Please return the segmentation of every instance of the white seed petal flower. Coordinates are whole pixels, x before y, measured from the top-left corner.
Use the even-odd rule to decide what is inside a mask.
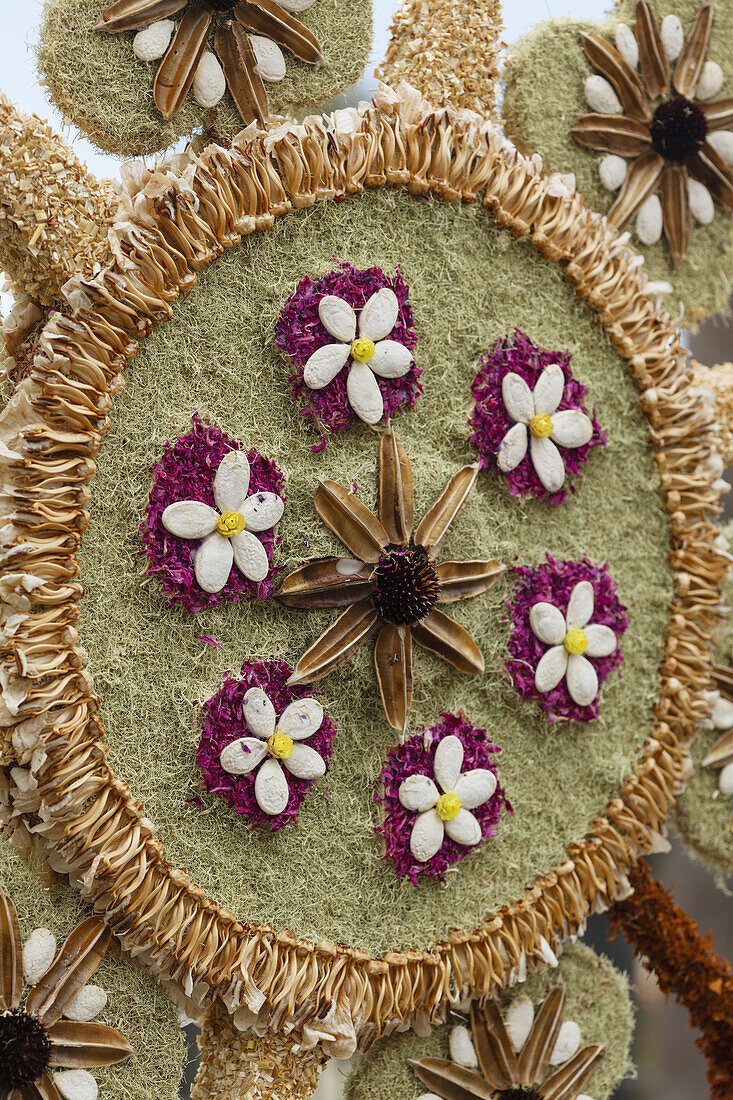
[[[461,808],[456,816],[445,821],[444,828],[449,838],[464,846],[475,846],[481,839],[481,829],[476,817],[467,809]]]
[[[563,397],[565,386],[565,376],[559,364],[549,364],[541,373],[535,385],[532,395],[534,407],[534,414],[541,415],[554,415]]]
[[[565,465],[559,451],[551,439],[532,435],[530,441],[530,452],[533,466],[541,483],[549,493],[555,493],[561,489],[565,479]]]
[[[164,511],[161,518],[164,527],[173,535],[188,539],[201,539],[212,533],[216,529],[219,518],[215,510],[204,503],[196,501],[181,501],[170,504]]]
[[[719,130],[713,132],[708,135],[707,140],[708,144],[719,154],[726,164],[733,166],[733,131],[729,130]]]
[[[268,758],[262,764],[258,770],[255,782],[255,796],[258,804],[263,811],[272,816],[279,814],[285,809],[289,796],[288,784],[279,761],[273,758]]]
[[[590,657],[599,658],[611,655],[617,647],[617,641],[615,633],[610,627],[599,624],[589,624],[583,629],[587,639],[586,655]]]
[[[660,34],[664,50],[669,61],[673,61],[677,59],[682,51],[685,39],[683,26],[678,16],[674,14],[668,14],[662,21],[660,29]]]
[[[721,90],[724,82],[724,75],[721,67],[716,61],[706,61],[702,69],[698,82],[695,95],[698,100],[709,100],[717,96]]]
[[[174,21],[167,19],[162,19],[141,30],[134,36],[132,46],[135,56],[142,61],[151,61],[161,59],[168,48],[175,26]]]
[[[550,439],[557,444],[569,448],[578,448],[588,443],[593,436],[593,424],[589,417],[579,409],[569,409],[552,414],[553,429]]]
[[[324,760],[316,750],[307,745],[296,743],[293,746],[291,755],[283,760],[284,767],[293,775],[304,780],[314,780],[324,775],[326,770],[326,765]]]
[[[491,798],[497,788],[497,778],[489,769],[477,768],[460,775],[455,785],[454,792],[459,797],[462,807],[468,810],[475,809]]]
[[[239,450],[233,450],[226,454],[220,463],[214,478],[213,485],[215,503],[220,512],[225,512],[231,510],[240,510],[248,493],[251,473],[249,464],[246,454]]]
[[[627,172],[627,164],[625,159],[615,154],[608,154],[601,159],[599,166],[599,175],[602,183],[605,188],[611,191],[616,191],[622,186],[626,178]]]
[[[530,624],[534,634],[543,642],[550,645],[558,645],[562,643],[567,632],[565,617],[557,607],[547,602],[540,601],[534,604],[530,611]]]
[[[424,774],[414,774],[402,781],[398,791],[398,797],[401,804],[407,809],[414,812],[424,812],[434,807],[439,798],[439,793],[434,781]]]
[[[526,424],[531,420],[535,413],[535,406],[532,392],[522,377],[513,372],[509,372],[502,381],[502,396],[505,407],[509,415],[514,420]]]
[[[263,760],[267,752],[267,743],[256,737],[243,737],[225,746],[220,755],[220,765],[228,773],[234,775],[246,775],[255,769]]]
[[[57,1072],[53,1078],[54,1083],[64,1100],[97,1100],[98,1088],[95,1078],[87,1071],[83,1069],[73,1069]]]
[[[390,378],[402,377],[408,372],[412,363],[412,356],[409,350],[402,344],[397,341],[385,339],[376,344],[374,354],[367,365],[373,372],[381,377]]]
[[[574,1021],[566,1021],[561,1025],[556,1042],[550,1057],[550,1063],[555,1066],[559,1066],[569,1060],[579,1049],[581,1040],[581,1033],[578,1024]]]
[[[553,690],[560,682],[566,674],[568,665],[568,655],[563,645],[558,645],[552,647],[545,652],[538,663],[535,675],[535,685],[538,691],[543,694]]]
[[[34,985],[46,973],[54,959],[56,951],[56,940],[54,934],[46,928],[38,928],[33,930],[23,945],[22,954],[23,973],[26,981],[29,985]]]
[[[279,0],[281,6],[291,13],[296,13],[304,11],[311,7],[315,0]]]
[[[256,35],[248,35],[255,57],[258,71],[264,81],[277,82],[283,80],[286,74],[286,64],[284,55],[278,44],[267,37]]]
[[[347,363],[350,353],[350,346],[345,343],[326,344],[316,350],[309,358],[305,365],[303,377],[306,385],[312,389],[321,389],[330,383]]]
[[[636,218],[636,229],[637,235],[643,244],[649,246],[658,242],[661,238],[663,227],[662,205],[658,195],[652,194],[645,201],[640,208]]]
[[[688,178],[688,187],[690,212],[697,222],[704,225],[711,224],[714,219],[715,211],[714,202],[711,194],[704,184],[694,179]]]
[[[560,609],[542,600],[531,607],[529,617],[530,627],[537,638],[549,646],[538,662],[535,672],[535,688],[542,694],[552,691],[565,676],[568,693],[578,706],[589,706],[597,696],[599,688],[597,672],[589,657],[599,658],[610,656],[618,647],[618,640],[614,631],[606,625],[590,623],[594,608],[593,586],[587,581],[580,581],[573,587],[564,617]]]
[[[584,89],[586,100],[591,110],[602,114],[611,115],[623,113],[622,105],[613,87],[608,80],[597,74],[593,74],[586,79]]]
[[[578,627],[583,628],[590,621],[594,608],[594,593],[592,584],[588,581],[582,581],[575,585],[570,597],[566,614],[566,619],[569,630]]]
[[[629,26],[624,23],[619,23],[616,29],[615,40],[617,49],[622,56],[633,69],[637,68],[639,61],[639,48],[635,35]]]
[[[226,92],[226,79],[222,68],[215,54],[210,51],[204,51],[195,73],[192,89],[194,98],[199,105],[205,108],[211,108],[217,105]]]
[[[449,1050],[451,1060],[464,1068],[473,1069],[478,1068],[478,1060],[469,1029],[462,1025],[452,1027],[449,1038]]]
[[[246,530],[260,532],[270,529],[276,525],[282,517],[284,509],[284,502],[278,495],[271,492],[259,492],[253,494],[246,499],[238,510],[245,519]]]
[[[535,1015],[534,1006],[531,1000],[526,997],[519,997],[510,1005],[505,1018],[505,1025],[515,1052],[519,1053],[523,1048],[531,1030]]]
[[[295,741],[302,740],[312,735],[321,727],[324,717],[323,707],[316,699],[308,697],[290,703],[282,713],[277,724],[280,731]]]
[[[566,675],[566,679],[569,695],[578,706],[589,706],[595,699],[598,693],[598,678],[594,667],[587,658],[579,654],[569,654],[568,663]]]
[[[107,994],[102,988],[96,985],[88,984],[81,989],[64,1012],[65,1018],[78,1022],[89,1022],[101,1013],[107,1005]]]

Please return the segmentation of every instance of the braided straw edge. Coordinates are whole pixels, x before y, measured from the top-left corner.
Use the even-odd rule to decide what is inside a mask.
[[[241,1027],[299,1033],[306,1047],[319,1042],[340,1058],[397,1029],[425,1028],[470,995],[488,997],[552,959],[563,938],[582,932],[587,916],[628,895],[627,871],[641,856],[662,846],[665,819],[689,772],[688,745],[708,710],[703,693],[710,683],[711,647],[721,615],[720,585],[729,563],[714,545],[719,459],[710,400],[691,383],[691,372],[669,317],[645,292],[638,258],[579,197],[544,176],[539,158],[526,159],[509,147],[493,124],[467,112],[432,109],[415,90],[403,84],[396,92],[383,88],[374,101],[324,120],[282,126],[267,135],[246,130],[229,150],[211,145],[182,172],[140,170],[128,187],[114,233],[116,264],[92,280],[76,279],[65,288],[73,313],[49,318],[31,376],[22,381],[0,419],[2,647],[0,721],[5,726],[5,766],[0,773],[0,815],[18,842],[40,840],[54,868],[69,874],[126,948],[198,1006],[220,997]],[[353,947],[297,940],[290,932],[243,922],[205,897],[183,870],[170,867],[141,804],[109,766],[92,681],[83,668],[75,626],[81,594],[75,553],[88,520],[89,482],[122,370],[154,325],[170,319],[173,301],[222,251],[292,210],[388,185],[451,202],[482,200],[501,226],[529,239],[547,259],[563,263],[566,277],[589,303],[638,384],[669,514],[675,590],[653,729],[636,768],[583,841],[569,846],[567,858],[472,932],[456,931],[431,950],[390,951],[381,959]]]

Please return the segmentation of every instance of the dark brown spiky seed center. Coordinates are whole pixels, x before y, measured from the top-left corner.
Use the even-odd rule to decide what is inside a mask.
[[[526,1087],[518,1086],[496,1094],[502,1100],[543,1100],[540,1093],[535,1087]]]
[[[214,12],[222,13],[230,11],[234,6],[237,0],[200,0],[203,6]]]
[[[415,624],[429,614],[436,604],[439,588],[438,578],[425,550],[417,548],[391,551],[381,557],[375,569],[374,576],[375,585],[373,595],[375,606],[386,621],[398,626]]]
[[[700,149],[706,139],[708,128],[704,113],[696,104],[681,96],[662,103],[655,111],[650,127],[653,149],[668,161],[674,163],[684,163]]]
[[[46,1030],[37,1018],[21,1009],[17,1008],[0,1014],[0,1067],[2,1067],[2,1084],[11,1090],[23,1088],[38,1079],[48,1066],[50,1058],[50,1043]]]

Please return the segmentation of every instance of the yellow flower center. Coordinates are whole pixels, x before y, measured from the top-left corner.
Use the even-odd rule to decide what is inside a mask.
[[[243,516],[239,513],[235,511],[227,511],[220,516],[217,526],[218,533],[228,538],[230,538],[241,533],[245,528],[245,521]]]
[[[578,655],[584,653],[588,645],[588,640],[584,631],[579,628],[573,628],[566,633],[564,640],[564,647],[568,653]]]
[[[530,421],[529,426],[531,434],[540,438],[548,438],[551,434],[553,430],[553,423],[550,415],[545,414],[533,416]]]
[[[461,809],[461,802],[459,797],[454,793],[443,793],[440,797],[436,805],[436,809],[439,816],[444,822],[455,818]]]
[[[286,734],[276,731],[270,738],[267,743],[270,755],[278,759],[286,759],[293,755],[293,740]]]
[[[374,342],[368,339],[361,338],[354,341],[351,346],[351,357],[361,363],[366,363],[371,360],[375,353],[375,346]]]

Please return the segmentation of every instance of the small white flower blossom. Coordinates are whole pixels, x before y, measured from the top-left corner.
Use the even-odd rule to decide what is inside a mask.
[[[396,325],[399,312],[399,300],[391,288],[382,288],[374,293],[359,312],[357,337],[357,315],[349,303],[335,295],[324,295],[319,304],[319,316],[323,325],[336,342],[327,344],[317,349],[305,364],[303,376],[305,384],[316,391],[329,384],[350,360],[347,382],[347,396],[352,409],[366,424],[375,424],[382,418],[384,410],[382,395],[375,376],[391,379],[405,376],[413,363],[411,352],[404,344],[388,338]]]
[[[608,626],[590,623],[594,608],[594,593],[592,583],[581,580],[572,590],[565,615],[555,605],[545,602],[538,602],[530,609],[530,627],[540,641],[550,646],[539,661],[535,675],[535,688],[542,694],[552,691],[565,676],[569,695],[578,706],[590,706],[597,696],[599,688],[597,673],[588,657],[598,658],[607,657],[617,649],[618,641],[615,632]]]
[[[272,701],[260,687],[251,687],[244,696],[244,720],[251,736],[239,738],[227,745],[220,754],[220,764],[225,771],[236,776],[249,774],[258,768],[254,790],[256,801],[263,812],[273,816],[282,813],[289,801],[289,787],[281,762],[291,775],[306,780],[314,780],[324,775],[326,770],[325,761],[316,750],[302,743],[320,729],[324,716],[323,708],[315,698],[306,698],[294,701],[286,707],[278,721]]]
[[[217,593],[224,587],[234,566],[249,580],[259,583],[265,579],[269,570],[269,563],[264,546],[254,533],[269,530],[279,522],[284,510],[284,501],[272,492],[258,492],[248,496],[250,468],[246,455],[242,451],[232,450],[222,460],[212,481],[216,510],[199,501],[185,500],[173,503],[164,510],[161,520],[165,529],[175,536],[201,542],[195,553],[195,576],[200,587],[207,593]]]
[[[563,397],[565,386],[565,376],[559,364],[551,364],[543,370],[532,390],[518,374],[510,371],[502,381],[502,395],[505,408],[512,420],[516,422],[503,437],[497,456],[498,468],[505,473],[515,469],[524,458],[529,445],[532,464],[542,485],[550,493],[558,492],[564,484],[566,473],[564,461],[558,447],[577,448],[589,443],[593,433],[593,424],[589,417],[579,409],[556,411]]]
[[[480,823],[470,811],[482,805],[492,797],[496,789],[497,779],[489,769],[477,768],[461,774],[464,755],[463,744],[457,736],[450,735],[439,741],[434,758],[434,780],[422,774],[410,775],[400,784],[398,795],[400,803],[407,809],[418,813],[411,832],[410,849],[414,858],[423,863],[434,857],[443,845],[445,834],[459,845],[470,846],[478,844],[482,837]]]

